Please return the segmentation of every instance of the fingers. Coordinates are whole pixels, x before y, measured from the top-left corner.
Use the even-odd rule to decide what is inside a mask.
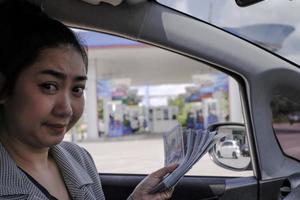
[[[174,190],[174,188],[170,188],[170,189],[163,191],[165,192],[160,193],[160,199],[165,200],[166,199],[170,199]]]
[[[170,199],[172,195],[174,189],[173,188],[157,193],[154,194],[150,193],[153,189],[161,180],[166,174],[170,173],[175,170],[178,165],[179,164],[175,164],[165,167],[164,167],[152,173],[148,176],[137,186],[133,192],[132,197],[134,197],[134,199],[144,199],[163,200]]]
[[[152,176],[158,178],[163,178],[166,174],[170,173],[175,170],[178,165],[179,164],[173,164],[168,166],[167,166],[160,169],[154,172],[149,176]]]

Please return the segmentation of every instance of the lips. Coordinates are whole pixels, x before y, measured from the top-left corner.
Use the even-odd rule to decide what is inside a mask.
[[[52,130],[56,132],[63,133],[61,132],[65,132],[67,125],[65,124],[51,123],[45,123],[44,125]]]

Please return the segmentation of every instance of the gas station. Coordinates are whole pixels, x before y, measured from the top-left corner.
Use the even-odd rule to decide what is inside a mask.
[[[190,115],[194,117],[203,115],[203,128],[206,128],[209,123],[220,121],[229,121],[242,122],[243,120],[238,86],[235,80],[225,74],[218,71],[204,63],[159,48],[113,36],[91,32],[81,31],[77,33],[88,47],[88,56],[89,60],[88,75],[88,79],[86,85],[86,102],[83,122],[86,124],[86,139],[96,139],[102,136],[114,137],[142,131],[151,134],[159,134],[172,129],[182,121],[182,111],[176,105],[170,105],[170,99],[184,99],[184,103],[189,104],[184,109],[185,115]],[[130,129],[125,125],[130,124]],[[209,118],[208,115],[215,116]]]

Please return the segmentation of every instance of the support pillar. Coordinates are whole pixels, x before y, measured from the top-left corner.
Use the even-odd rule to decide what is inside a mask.
[[[92,58],[89,62],[88,75],[88,79],[86,83],[87,90],[86,91],[86,102],[85,107],[86,111],[87,131],[87,138],[88,140],[95,139],[99,138],[98,133],[98,124],[97,103],[97,98],[96,79],[97,81],[96,72],[97,60]]]
[[[244,122],[242,110],[241,100],[238,83],[237,84],[236,80],[230,77],[229,78],[229,105],[230,121],[235,122],[239,122],[243,123]]]

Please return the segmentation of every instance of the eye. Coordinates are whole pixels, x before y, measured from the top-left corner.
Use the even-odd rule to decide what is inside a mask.
[[[53,94],[58,90],[58,86],[56,84],[52,83],[44,83],[40,85],[40,87],[44,92],[48,93]]]
[[[84,92],[85,86],[77,86],[75,87],[74,87],[72,91],[75,95],[79,97],[82,96],[83,92]]]

